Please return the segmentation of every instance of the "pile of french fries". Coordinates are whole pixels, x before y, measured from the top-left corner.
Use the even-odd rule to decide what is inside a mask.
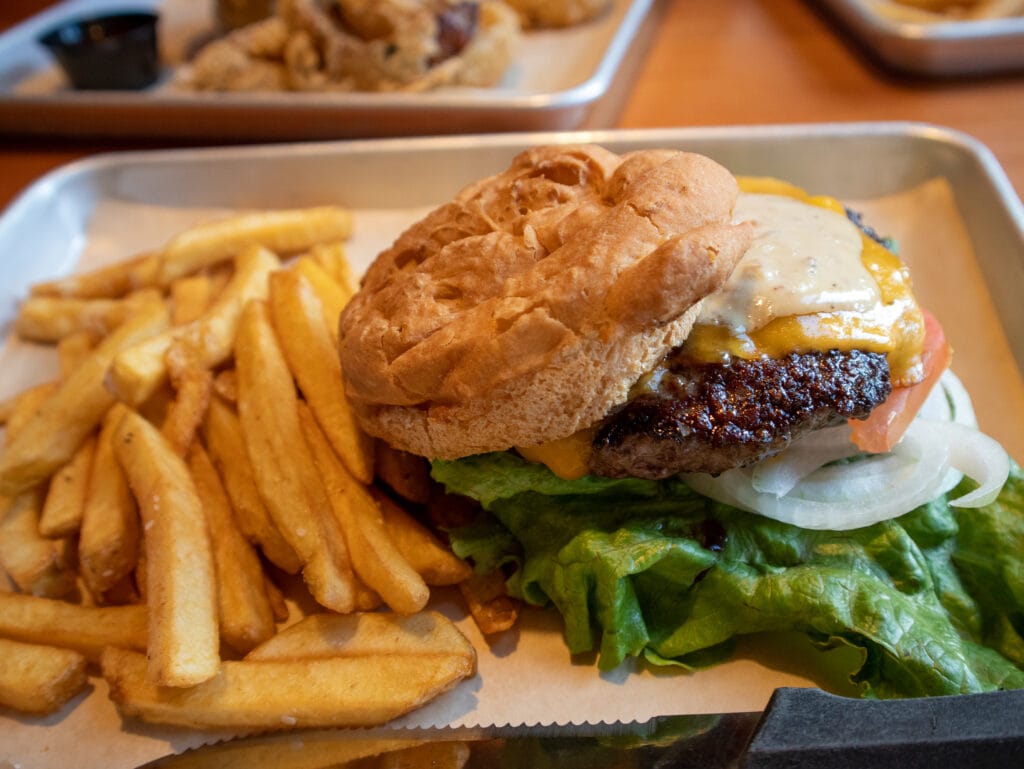
[[[422,467],[360,433],[348,408],[336,351],[338,316],[355,289],[343,245],[352,225],[350,212],[336,206],[237,215],[186,230],[158,249],[97,270],[35,285],[21,306],[14,330],[23,339],[57,346],[60,378],[24,391],[0,404],[6,432],[0,471],[0,705],[38,714],[54,711],[86,687],[88,665],[97,665],[123,715],[196,728],[237,727],[365,726],[381,724],[422,704],[476,671],[473,646],[445,616],[425,609],[432,586],[459,585],[483,631],[492,633],[515,622],[516,607],[458,558],[380,482],[412,499],[423,496]]]

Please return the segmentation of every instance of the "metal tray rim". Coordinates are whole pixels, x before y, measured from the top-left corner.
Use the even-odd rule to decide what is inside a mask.
[[[243,159],[287,155],[297,156],[329,153],[364,154],[407,152],[436,152],[471,145],[477,147],[511,147],[545,143],[658,141],[677,142],[689,139],[760,140],[791,140],[811,136],[841,139],[871,136],[909,137],[954,145],[974,156],[1006,202],[1016,227],[1024,238],[1024,206],[999,162],[988,146],[967,133],[942,125],[911,121],[867,121],[696,127],[684,127],[516,132],[416,137],[387,137],[280,143],[118,151],[101,153],[74,161],[49,171],[20,192],[0,215],[0,235],[5,222],[33,199],[59,187],[68,177],[95,173],[109,167],[136,164],[169,164],[205,158]]]
[[[375,113],[395,113],[413,116],[435,113],[473,115],[503,112],[510,116],[534,114],[546,115],[551,128],[557,127],[558,118],[594,105],[609,93],[614,79],[657,0],[629,0],[629,4],[594,69],[583,80],[560,90],[517,91],[513,90],[467,89],[412,94],[406,93],[299,93],[279,94],[245,93],[231,94],[229,101],[217,94],[163,92],[159,94],[139,94],[139,98],[126,100],[123,93],[102,91],[90,92],[69,91],[58,94],[15,94],[0,88],[0,133],[26,130],[26,125],[16,117],[19,110],[31,109],[50,116],[68,115],[84,108],[106,112],[117,110],[123,113],[182,112],[199,109],[226,116],[269,110],[300,108],[308,113],[326,115],[371,115]],[[75,0],[66,0],[33,16],[0,35],[0,47],[21,43],[34,37],[35,32],[78,10]],[[135,0],[148,7],[156,7],[161,0]],[[125,3],[105,1],[101,8],[116,7]]]
[[[860,0],[816,0],[817,4],[831,14],[881,60],[893,68],[918,76],[943,77],[992,74],[1017,71],[1024,66],[1024,16],[1001,19],[960,20],[928,23],[890,19],[878,14]]]

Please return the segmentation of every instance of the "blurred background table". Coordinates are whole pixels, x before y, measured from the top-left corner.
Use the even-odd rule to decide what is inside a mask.
[[[932,81],[903,77],[884,70],[814,0],[658,0],[657,24],[639,61],[632,88],[624,98],[616,126],[626,128],[881,120],[905,120],[932,123],[965,132],[986,144],[1006,170],[1019,196],[1024,194],[1024,75],[958,80]],[[81,157],[105,151],[159,147],[171,144],[112,139],[83,141],[0,136],[0,208],[7,205],[24,187],[49,170]],[[52,0],[1,0],[0,32],[53,4]]]

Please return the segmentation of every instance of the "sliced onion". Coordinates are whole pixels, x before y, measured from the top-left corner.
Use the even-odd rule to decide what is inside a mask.
[[[871,456],[842,467],[843,473],[834,473],[835,468],[822,468],[837,477],[819,482],[815,476],[822,470],[816,470],[795,486],[788,494],[782,496],[755,491],[750,481],[751,469],[732,470],[715,477],[704,474],[689,474],[684,477],[685,482],[700,493],[718,501],[807,529],[851,530],[899,516],[936,497],[940,493],[948,461],[947,447],[941,442],[924,440],[909,428],[902,441],[888,454]],[[885,470],[881,472],[865,472],[873,464],[884,463]]]
[[[782,496],[786,494],[799,482],[824,464],[853,456],[859,451],[850,440],[850,427],[845,424],[813,432],[795,441],[784,451],[753,466],[751,474],[751,484],[756,491]]]
[[[917,430],[926,433],[928,440],[946,441],[950,447],[950,464],[952,468],[975,481],[979,487],[964,495],[948,502],[952,506],[964,508],[982,507],[994,501],[1009,475],[1010,464],[1008,454],[998,442],[976,429],[957,423],[940,423],[918,418],[914,423]]]
[[[949,503],[958,507],[980,507],[993,501],[1009,475],[1008,455],[997,442],[977,430],[973,407],[961,382],[947,371],[898,445],[889,453],[857,456],[859,451],[850,443],[848,427],[830,428],[801,438],[777,456],[751,467],[731,470],[715,477],[705,474],[687,474],[682,477],[695,491],[723,503],[807,529],[851,530],[900,516],[952,489],[965,474],[980,484],[977,489]],[[840,458],[852,461],[835,464]]]
[[[919,412],[919,417],[940,421],[951,421],[977,428],[978,424],[972,402],[966,389],[959,378],[951,371],[947,369],[939,380],[938,386],[932,389]]]
[[[979,427],[971,399],[961,380],[948,370],[940,382],[950,404],[953,414],[952,418],[955,422],[975,428]]]

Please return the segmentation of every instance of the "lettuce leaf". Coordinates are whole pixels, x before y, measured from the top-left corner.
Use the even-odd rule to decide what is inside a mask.
[[[736,636],[766,631],[800,631],[822,646],[847,645],[861,650],[862,663],[850,676],[866,696],[895,697],[962,693],[1024,686],[1024,578],[1024,477],[1016,465],[998,501],[979,510],[955,510],[942,497],[896,520],[848,532],[807,531],[713,502],[674,479],[657,481],[587,478],[568,482],[507,452],[433,464],[433,476],[450,491],[477,499],[491,516],[475,526],[451,532],[454,549],[484,570],[513,563],[508,592],[536,605],[554,605],[564,618],[566,643],[573,653],[599,649],[599,667],[612,670],[629,656],[642,656],[652,663],[699,667],[723,659]]]

